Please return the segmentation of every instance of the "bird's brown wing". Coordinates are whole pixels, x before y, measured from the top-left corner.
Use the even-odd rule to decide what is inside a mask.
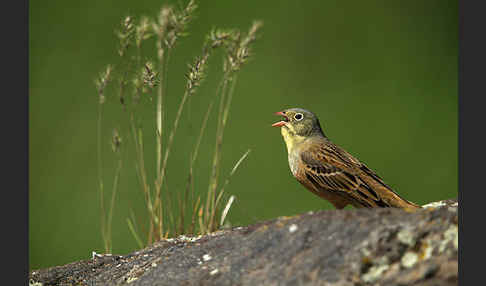
[[[321,144],[320,147],[322,154],[324,154],[323,158],[328,158],[332,164],[337,164],[349,172],[354,172],[369,189],[374,191],[384,204],[386,206],[396,207],[412,211],[421,208],[420,206],[403,198],[384,182],[382,178],[364,164],[343,149],[328,141],[327,144]]]
[[[301,158],[303,165],[303,174],[300,176],[305,176],[305,180],[318,190],[331,192],[347,199],[347,201],[356,207],[390,207],[371,187],[359,177],[356,166],[359,161],[343,152],[331,146],[324,144],[312,144],[308,149],[301,152]]]
[[[313,179],[320,186],[330,191],[340,192],[350,198],[350,203],[357,207],[395,207],[402,208],[406,210],[413,210],[421,207],[402,198],[396,193],[375,173],[365,165],[344,150],[329,141],[318,144],[309,144],[310,147],[301,154],[301,158],[305,166],[307,180]],[[321,178],[324,170],[329,170],[333,176],[326,176],[326,179]],[[328,183],[331,179],[331,184]]]

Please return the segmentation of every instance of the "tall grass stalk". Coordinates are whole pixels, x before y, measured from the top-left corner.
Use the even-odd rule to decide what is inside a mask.
[[[108,241],[105,251],[110,252],[112,251],[112,226],[113,210],[114,210],[116,194],[118,189],[118,184],[121,171],[122,167],[122,161],[120,149],[122,141],[116,128],[113,130],[112,141],[112,151],[116,154],[117,158],[117,166],[115,172],[114,179],[112,187],[112,192],[109,211],[106,225],[106,229]]]
[[[105,97],[105,91],[106,87],[111,80],[113,66],[109,65],[106,68],[95,81],[95,83],[98,93],[98,108],[97,131],[97,153],[98,175],[98,185],[100,194],[101,218],[101,230],[104,247],[106,252],[110,252],[111,237],[109,237],[106,227],[106,213],[104,199],[103,167],[102,160],[102,146],[101,142],[103,110],[103,107],[106,100]]]

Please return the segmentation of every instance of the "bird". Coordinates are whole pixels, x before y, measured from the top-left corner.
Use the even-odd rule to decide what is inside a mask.
[[[300,108],[290,108],[276,113],[284,119],[271,125],[275,127],[279,127],[287,148],[289,166],[292,174],[304,187],[316,195],[328,201],[337,209],[341,209],[348,205],[352,205],[356,208],[370,208],[387,207],[403,209],[408,212],[414,212],[422,207],[401,197],[374,172],[363,163],[342,148],[330,141],[323,131],[316,115],[310,111]]]

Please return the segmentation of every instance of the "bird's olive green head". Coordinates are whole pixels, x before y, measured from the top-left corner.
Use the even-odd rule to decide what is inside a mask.
[[[309,111],[304,109],[298,108],[291,108],[275,113],[284,117],[283,120],[272,125],[273,126],[282,128],[282,133],[285,137],[284,133],[288,133],[288,136],[308,137],[317,135],[324,136],[318,119],[316,115]]]

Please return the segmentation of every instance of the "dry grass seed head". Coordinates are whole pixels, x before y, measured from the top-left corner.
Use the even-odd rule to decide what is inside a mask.
[[[113,66],[109,64],[106,68],[105,71],[101,72],[98,78],[96,79],[95,80],[95,84],[98,92],[99,98],[99,103],[102,104],[106,101],[105,100],[104,91],[107,85],[111,80],[112,70],[113,72]]]
[[[112,134],[112,143],[111,141],[112,150],[114,153],[118,153],[120,149],[122,141],[122,139],[119,133],[117,128],[114,128]]]
[[[133,17],[129,16],[126,16],[122,21],[120,30],[116,32],[117,37],[118,37],[120,42],[120,46],[118,51],[120,56],[123,57],[131,44],[131,41],[135,32],[135,27],[133,23]]]
[[[149,39],[153,34],[153,30],[151,28],[149,17],[143,16],[140,21],[139,25],[137,26],[136,27],[135,36],[135,40],[137,47],[141,46],[142,41]]]

